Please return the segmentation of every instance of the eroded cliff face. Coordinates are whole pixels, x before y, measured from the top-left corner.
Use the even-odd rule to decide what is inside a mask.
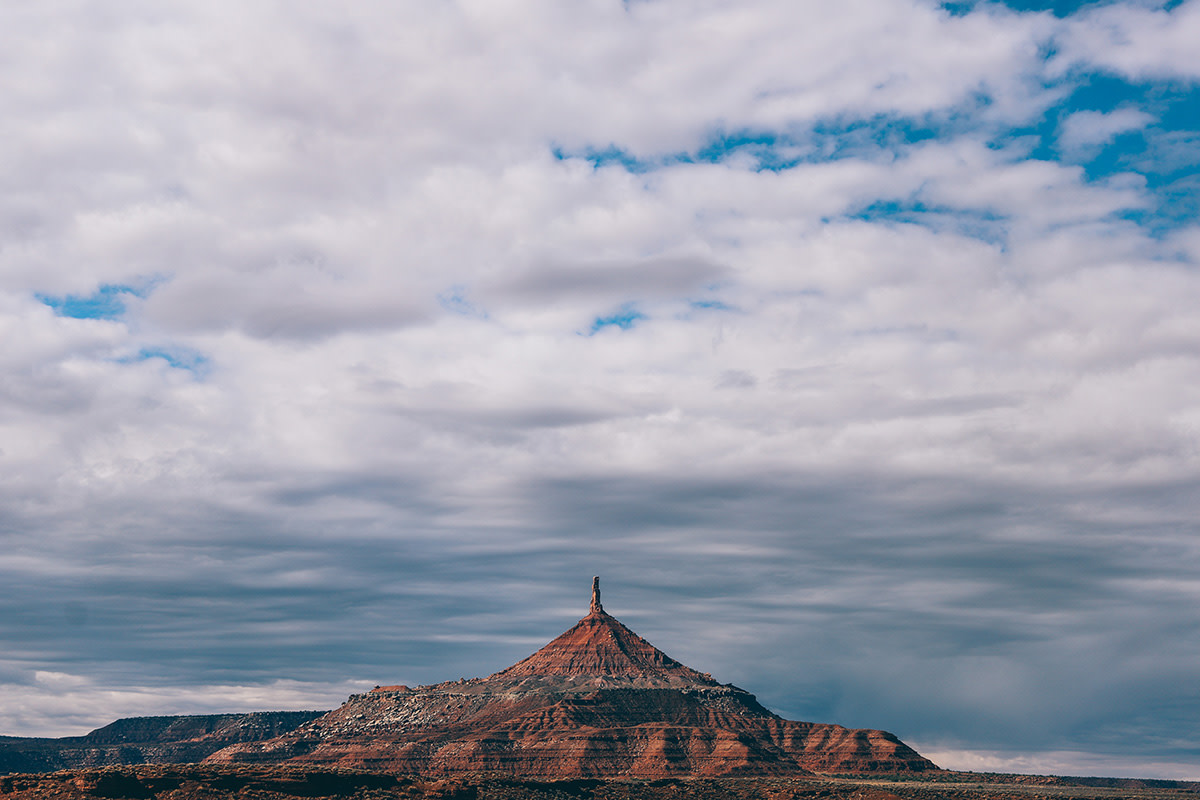
[[[768,711],[747,691],[717,681],[670,658],[603,610],[594,584],[591,610],[576,625],[524,660],[487,678],[449,682],[415,689],[395,685],[352,697],[342,707],[275,739],[226,747],[207,760],[220,763],[291,763],[430,774],[495,770],[531,778],[622,777],[652,778],[743,775],[770,776],[826,772],[924,771],[937,768],[890,733],[784,720]]]

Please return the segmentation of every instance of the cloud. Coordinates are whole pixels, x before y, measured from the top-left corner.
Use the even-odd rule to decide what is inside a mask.
[[[155,294],[145,306],[143,319],[171,333],[216,332],[235,329],[257,338],[309,339],[362,329],[383,329],[407,326],[426,319],[432,309],[428,297],[410,298],[401,290],[367,300],[360,289],[346,286],[303,267],[275,269],[246,276],[213,272],[172,281]]]
[[[1102,5],[1072,17],[1061,33],[1063,63],[1084,62],[1116,73],[1136,81],[1171,79],[1193,82],[1200,77],[1194,59],[1190,55],[1190,44],[1200,32],[1200,3],[1191,0],[1172,6],[1156,4],[1118,3]]]
[[[1113,141],[1118,135],[1131,131],[1142,129],[1154,121],[1154,117],[1138,110],[1127,108],[1107,113],[1088,111],[1076,112],[1065,119],[1061,124],[1059,139],[1060,146],[1067,152],[1073,154],[1096,149]]]
[[[728,270],[702,259],[660,258],[632,264],[612,263],[538,265],[524,272],[507,278],[499,292],[538,302],[551,302],[559,298],[582,297],[594,302],[625,299],[675,297],[700,291],[704,285],[717,282],[728,274]]]
[[[94,729],[95,721],[117,710],[121,717],[167,715],[182,713],[199,714],[260,711],[269,708],[283,710],[321,710],[334,707],[344,701],[346,695],[371,688],[363,682],[347,682],[340,685],[310,685],[295,681],[277,681],[257,687],[217,685],[189,687],[149,687],[133,689],[122,686],[107,686],[80,675],[40,671],[35,673],[32,686],[20,687],[7,683],[0,687],[0,693],[6,713],[0,719],[6,730],[28,731],[27,736],[76,736]],[[46,719],[54,719],[52,726],[46,727]]]
[[[423,7],[127,6],[99,15],[52,3],[0,11],[0,44],[14,66],[0,92],[6,148],[0,156],[0,587],[5,734],[78,733],[127,714],[332,704],[358,683],[421,683],[491,672],[524,657],[583,613],[590,576],[604,576],[606,606],[677,658],[756,692],[767,705],[799,718],[889,729],[969,764],[1087,764],[1119,754],[1134,772],[1196,761],[1195,530],[1200,381],[1195,191],[1186,174],[1188,69],[1172,43],[1196,7],[1114,3],[1057,17],[985,4],[955,15],[929,2],[557,4],[536,1]],[[1084,161],[1128,133],[1145,137],[1146,150]],[[1091,103],[1083,90],[1122,74],[1119,100]]]

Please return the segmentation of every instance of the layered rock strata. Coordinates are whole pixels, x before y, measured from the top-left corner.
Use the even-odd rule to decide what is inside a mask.
[[[291,763],[430,774],[470,771],[498,771],[532,778],[717,776],[722,775],[796,775],[814,771],[843,773],[921,771],[937,767],[888,732],[785,720],[765,709],[750,693],[678,663],[603,610],[595,581],[590,612],[576,625],[527,658],[487,678],[453,681],[425,687],[389,686],[351,697],[342,707],[291,732],[261,743],[243,743],[219,751],[207,760],[220,763]]]

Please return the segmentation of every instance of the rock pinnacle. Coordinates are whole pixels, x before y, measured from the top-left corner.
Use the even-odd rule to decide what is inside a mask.
[[[600,600],[599,577],[594,575],[592,585],[592,593],[589,613],[603,613],[603,608]]]

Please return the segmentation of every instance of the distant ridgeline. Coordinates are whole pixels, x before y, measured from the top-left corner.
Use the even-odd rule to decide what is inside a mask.
[[[305,723],[323,715],[324,711],[278,711],[239,714],[139,717],[122,719],[82,736],[58,738],[32,738],[0,736],[0,774],[38,772],[89,767],[153,763],[195,763],[225,747],[238,743],[268,739],[288,732]]]

